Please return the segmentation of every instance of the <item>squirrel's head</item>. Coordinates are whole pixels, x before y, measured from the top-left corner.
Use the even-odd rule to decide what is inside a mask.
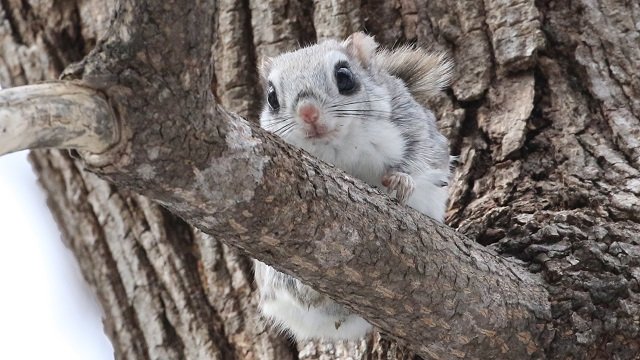
[[[308,142],[320,144],[346,140],[350,131],[357,130],[365,122],[389,117],[390,103],[388,92],[372,80],[370,65],[378,44],[371,37],[359,32],[352,35],[343,42],[329,40],[272,58],[263,60],[259,69],[264,87],[265,104],[260,118],[262,127],[298,145]]]

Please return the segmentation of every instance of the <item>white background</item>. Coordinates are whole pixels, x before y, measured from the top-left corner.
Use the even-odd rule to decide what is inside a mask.
[[[44,193],[36,183],[36,179],[26,158],[26,152],[0,156],[0,360],[113,360],[112,347],[103,331],[100,310],[79,273],[73,256],[60,239],[60,235],[47,207]]]

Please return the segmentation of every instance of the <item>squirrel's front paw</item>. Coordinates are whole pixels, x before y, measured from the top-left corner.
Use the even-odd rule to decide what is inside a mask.
[[[415,188],[415,183],[413,179],[409,174],[401,172],[389,172],[382,176],[382,185],[386,187],[390,193],[396,190],[396,197],[400,203],[404,205],[413,192]]]

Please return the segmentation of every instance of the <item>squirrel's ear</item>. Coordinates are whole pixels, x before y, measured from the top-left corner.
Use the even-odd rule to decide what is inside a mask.
[[[373,37],[366,34],[362,32],[356,32],[349,36],[342,44],[352,56],[359,60],[364,67],[368,67],[378,45],[375,41]]]
[[[258,71],[262,80],[266,82],[273,63],[273,59],[267,56],[263,56],[259,63],[258,67]]]

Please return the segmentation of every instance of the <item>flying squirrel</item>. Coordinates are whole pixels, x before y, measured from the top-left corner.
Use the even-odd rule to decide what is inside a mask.
[[[261,127],[322,160],[335,166],[375,187],[385,189],[399,201],[442,223],[446,207],[450,169],[450,159],[447,140],[437,129],[434,114],[424,106],[427,100],[449,85],[454,64],[446,54],[409,46],[380,50],[373,37],[358,31],[343,41],[328,40],[265,60],[259,68],[267,99],[260,117]],[[255,276],[260,295],[261,313],[277,327],[298,339],[358,339],[373,329],[366,320],[291,276],[254,259]]]

